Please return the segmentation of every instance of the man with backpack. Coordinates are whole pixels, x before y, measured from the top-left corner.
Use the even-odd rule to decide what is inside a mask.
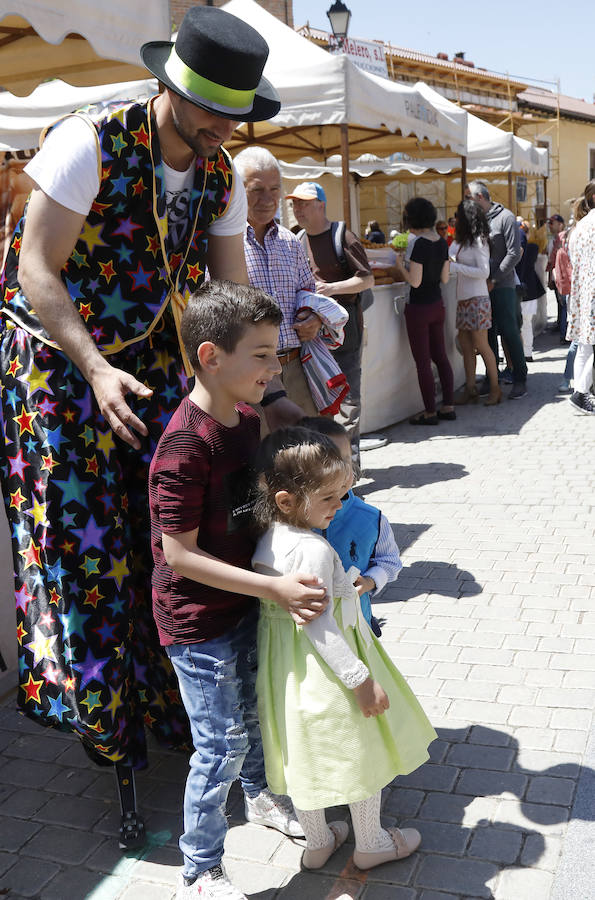
[[[307,251],[316,284],[317,293],[334,298],[349,311],[349,319],[344,330],[345,337],[342,347],[335,351],[335,357],[350,386],[349,394],[344,400],[336,417],[347,430],[351,441],[353,461],[359,466],[360,439],[359,434],[361,407],[361,362],[363,327],[362,293],[373,288],[374,279],[364,250],[357,236],[345,227],[345,222],[329,222],[326,213],[326,195],[321,185],[314,182],[306,182],[299,185],[287,198],[292,200],[294,214],[303,231],[298,235],[302,240]]]

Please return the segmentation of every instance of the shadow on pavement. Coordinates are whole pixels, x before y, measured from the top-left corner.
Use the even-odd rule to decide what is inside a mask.
[[[383,825],[416,828],[422,833],[422,848],[410,858],[361,873],[352,864],[353,834],[320,872],[299,872],[281,889],[250,894],[251,900],[268,900],[273,896],[282,900],[323,900],[342,897],[370,898],[396,896],[417,900],[427,897],[485,898],[491,900],[498,896],[516,898],[533,896],[537,900],[543,900],[547,894],[519,882],[522,870],[542,871],[545,886],[555,868],[557,854],[547,847],[547,836],[558,834],[572,816],[571,812],[578,767],[572,763],[538,770],[524,767],[518,761],[519,744],[510,735],[489,727],[473,725],[457,729],[437,729],[439,739],[431,746],[431,760],[411,775],[394,780],[385,793],[383,803]],[[326,819],[349,818],[347,806],[329,812]]]
[[[387,487],[416,488],[431,484],[460,479],[470,474],[463,465],[454,463],[431,462],[415,464],[407,466],[394,466],[376,469],[365,466],[364,471],[365,477],[373,480],[369,483],[365,483],[357,486],[356,493],[363,498],[369,493],[376,492]]]

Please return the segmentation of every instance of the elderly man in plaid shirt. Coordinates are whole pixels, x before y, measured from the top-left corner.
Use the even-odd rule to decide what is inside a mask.
[[[246,262],[250,284],[264,290],[276,299],[283,313],[277,356],[282,366],[281,379],[288,398],[300,407],[305,415],[316,415],[318,411],[311,394],[300,360],[300,349],[303,342],[309,341],[316,337],[322,325],[322,319],[310,310],[306,317],[296,322],[296,311],[308,305],[306,296],[300,297],[300,292],[315,292],[315,283],[306,254],[300,242],[292,232],[275,222],[274,217],[278,209],[282,191],[281,174],[278,162],[268,150],[260,147],[249,147],[238,154],[234,160],[235,168],[245,184],[248,202],[248,222],[244,239]]]

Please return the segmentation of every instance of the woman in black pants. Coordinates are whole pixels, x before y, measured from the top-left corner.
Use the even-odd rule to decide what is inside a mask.
[[[447,241],[438,235],[434,228],[438,213],[432,203],[422,197],[415,197],[406,204],[404,211],[409,230],[416,238],[410,256],[409,269],[405,269],[399,259],[393,268],[399,280],[406,280],[411,285],[409,301],[404,311],[408,336],[417,371],[424,407],[424,412],[409,419],[411,425],[436,425],[439,419],[456,419],[453,403],[453,373],[447,356],[444,339],[445,310],[441,292],[441,284],[446,283],[449,277],[449,256]],[[436,410],[432,362],[436,364],[442,389],[442,407]]]

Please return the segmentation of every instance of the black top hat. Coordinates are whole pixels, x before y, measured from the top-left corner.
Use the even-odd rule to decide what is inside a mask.
[[[163,84],[194,104],[224,118],[249,122],[270,119],[278,113],[281,105],[276,89],[261,75],[269,53],[268,44],[255,29],[237,17],[215,7],[192,7],[186,13],[180,26],[175,43],[166,41],[146,42],[141,48],[141,56],[145,65]]]

